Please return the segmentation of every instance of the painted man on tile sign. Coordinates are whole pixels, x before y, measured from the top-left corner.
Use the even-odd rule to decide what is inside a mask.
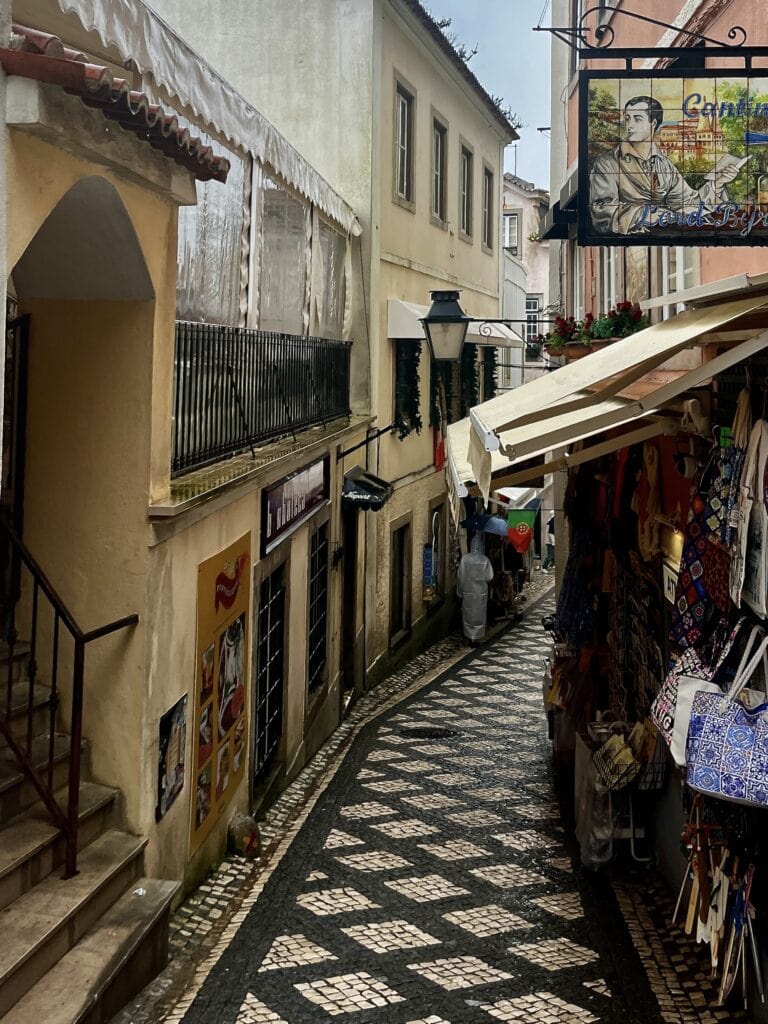
[[[686,226],[694,227],[712,223],[712,216],[730,201],[724,187],[735,179],[746,160],[727,154],[721,156],[699,189],[691,187],[669,158],[659,148],[653,138],[664,120],[664,109],[657,99],[643,94],[629,99],[624,106],[623,115],[625,138],[612,150],[596,158],[590,170],[590,214],[594,231],[601,234],[625,235],[647,233],[654,227]]]

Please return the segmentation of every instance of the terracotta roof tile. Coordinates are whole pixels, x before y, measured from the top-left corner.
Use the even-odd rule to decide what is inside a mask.
[[[178,118],[150,100],[145,94],[132,89],[126,80],[114,76],[107,66],[90,63],[84,54],[65,46],[59,37],[15,24],[10,48],[0,48],[0,62],[6,73],[60,86],[64,91],[78,96],[87,105],[101,110],[102,114],[193,173],[197,179],[225,182],[230,166],[229,161],[216,155],[212,149],[180,125]]]

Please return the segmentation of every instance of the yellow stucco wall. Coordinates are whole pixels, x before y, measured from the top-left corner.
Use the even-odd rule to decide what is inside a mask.
[[[27,465],[24,540],[85,631],[134,611],[142,617],[139,627],[96,642],[87,649],[84,723],[94,778],[121,788],[125,822],[138,831],[145,825],[142,795],[155,781],[156,768],[143,757],[141,724],[147,664],[146,651],[147,535],[146,510],[150,495],[150,467],[163,465],[167,482],[175,289],[176,206],[110,172],[34,138],[11,131],[7,155],[10,190],[8,206],[8,266],[14,267],[58,203],[78,181],[96,176],[110,184],[132,223],[136,238],[112,240],[116,267],[129,256],[125,245],[138,246],[156,298],[143,301],[96,301],[19,297],[21,311],[31,313]],[[67,674],[62,672],[64,720],[69,712]],[[40,661],[41,678],[50,668]],[[107,282],[111,267],[102,267]],[[156,363],[167,367],[158,374]]]

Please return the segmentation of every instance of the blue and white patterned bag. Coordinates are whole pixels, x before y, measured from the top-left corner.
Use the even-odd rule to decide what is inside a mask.
[[[698,691],[693,698],[687,742],[687,782],[691,789],[726,800],[763,807],[768,805],[768,701],[750,707],[738,699],[768,649],[767,636],[742,671],[738,673],[728,693],[721,694]]]

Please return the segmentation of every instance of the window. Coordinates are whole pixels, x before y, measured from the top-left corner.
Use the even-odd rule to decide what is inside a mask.
[[[693,286],[695,282],[696,260],[697,256],[696,251],[693,247],[665,247],[661,249],[661,284],[663,293],[667,294],[683,290]],[[684,304],[678,303],[663,306],[663,314],[666,318],[684,310]]]
[[[482,208],[483,219],[482,242],[487,248],[492,248],[493,244],[493,219],[494,215],[493,202],[494,178],[493,172],[489,168],[484,168],[483,173],[483,210]]]
[[[324,682],[327,657],[328,581],[328,525],[324,524],[312,534],[310,546],[308,632],[308,663],[307,667],[308,689],[310,694],[315,693]]]
[[[466,147],[462,145],[460,156],[460,189],[459,202],[460,232],[467,236],[472,236],[472,199],[473,177],[473,153]]]
[[[410,627],[411,556],[410,548],[411,544],[410,524],[407,523],[392,531],[391,538],[390,579],[390,639],[395,642],[403,637],[408,631]]]
[[[446,221],[445,198],[447,132],[446,127],[437,120],[433,118],[432,137],[432,192],[431,207],[432,215],[441,221]]]
[[[527,344],[533,341],[540,332],[538,322],[541,309],[541,303],[542,297],[539,295],[526,295],[526,316],[525,339]]]
[[[505,214],[504,219],[504,235],[503,244],[505,249],[515,256],[519,256],[518,228],[519,230],[519,216],[516,212],[512,214]]]
[[[570,282],[572,315],[577,319],[584,319],[584,250],[574,242],[570,242],[569,247]]]
[[[394,342],[394,420],[398,425],[401,440],[413,430],[420,434],[422,426],[419,370],[422,346],[418,341],[403,340]]]
[[[398,197],[408,202],[413,202],[413,124],[414,102],[413,96],[398,82],[396,89],[396,133],[395,192]]]
[[[607,312],[616,305],[616,250],[612,247],[603,247],[601,251],[601,269],[602,273],[601,290],[601,312]]]

